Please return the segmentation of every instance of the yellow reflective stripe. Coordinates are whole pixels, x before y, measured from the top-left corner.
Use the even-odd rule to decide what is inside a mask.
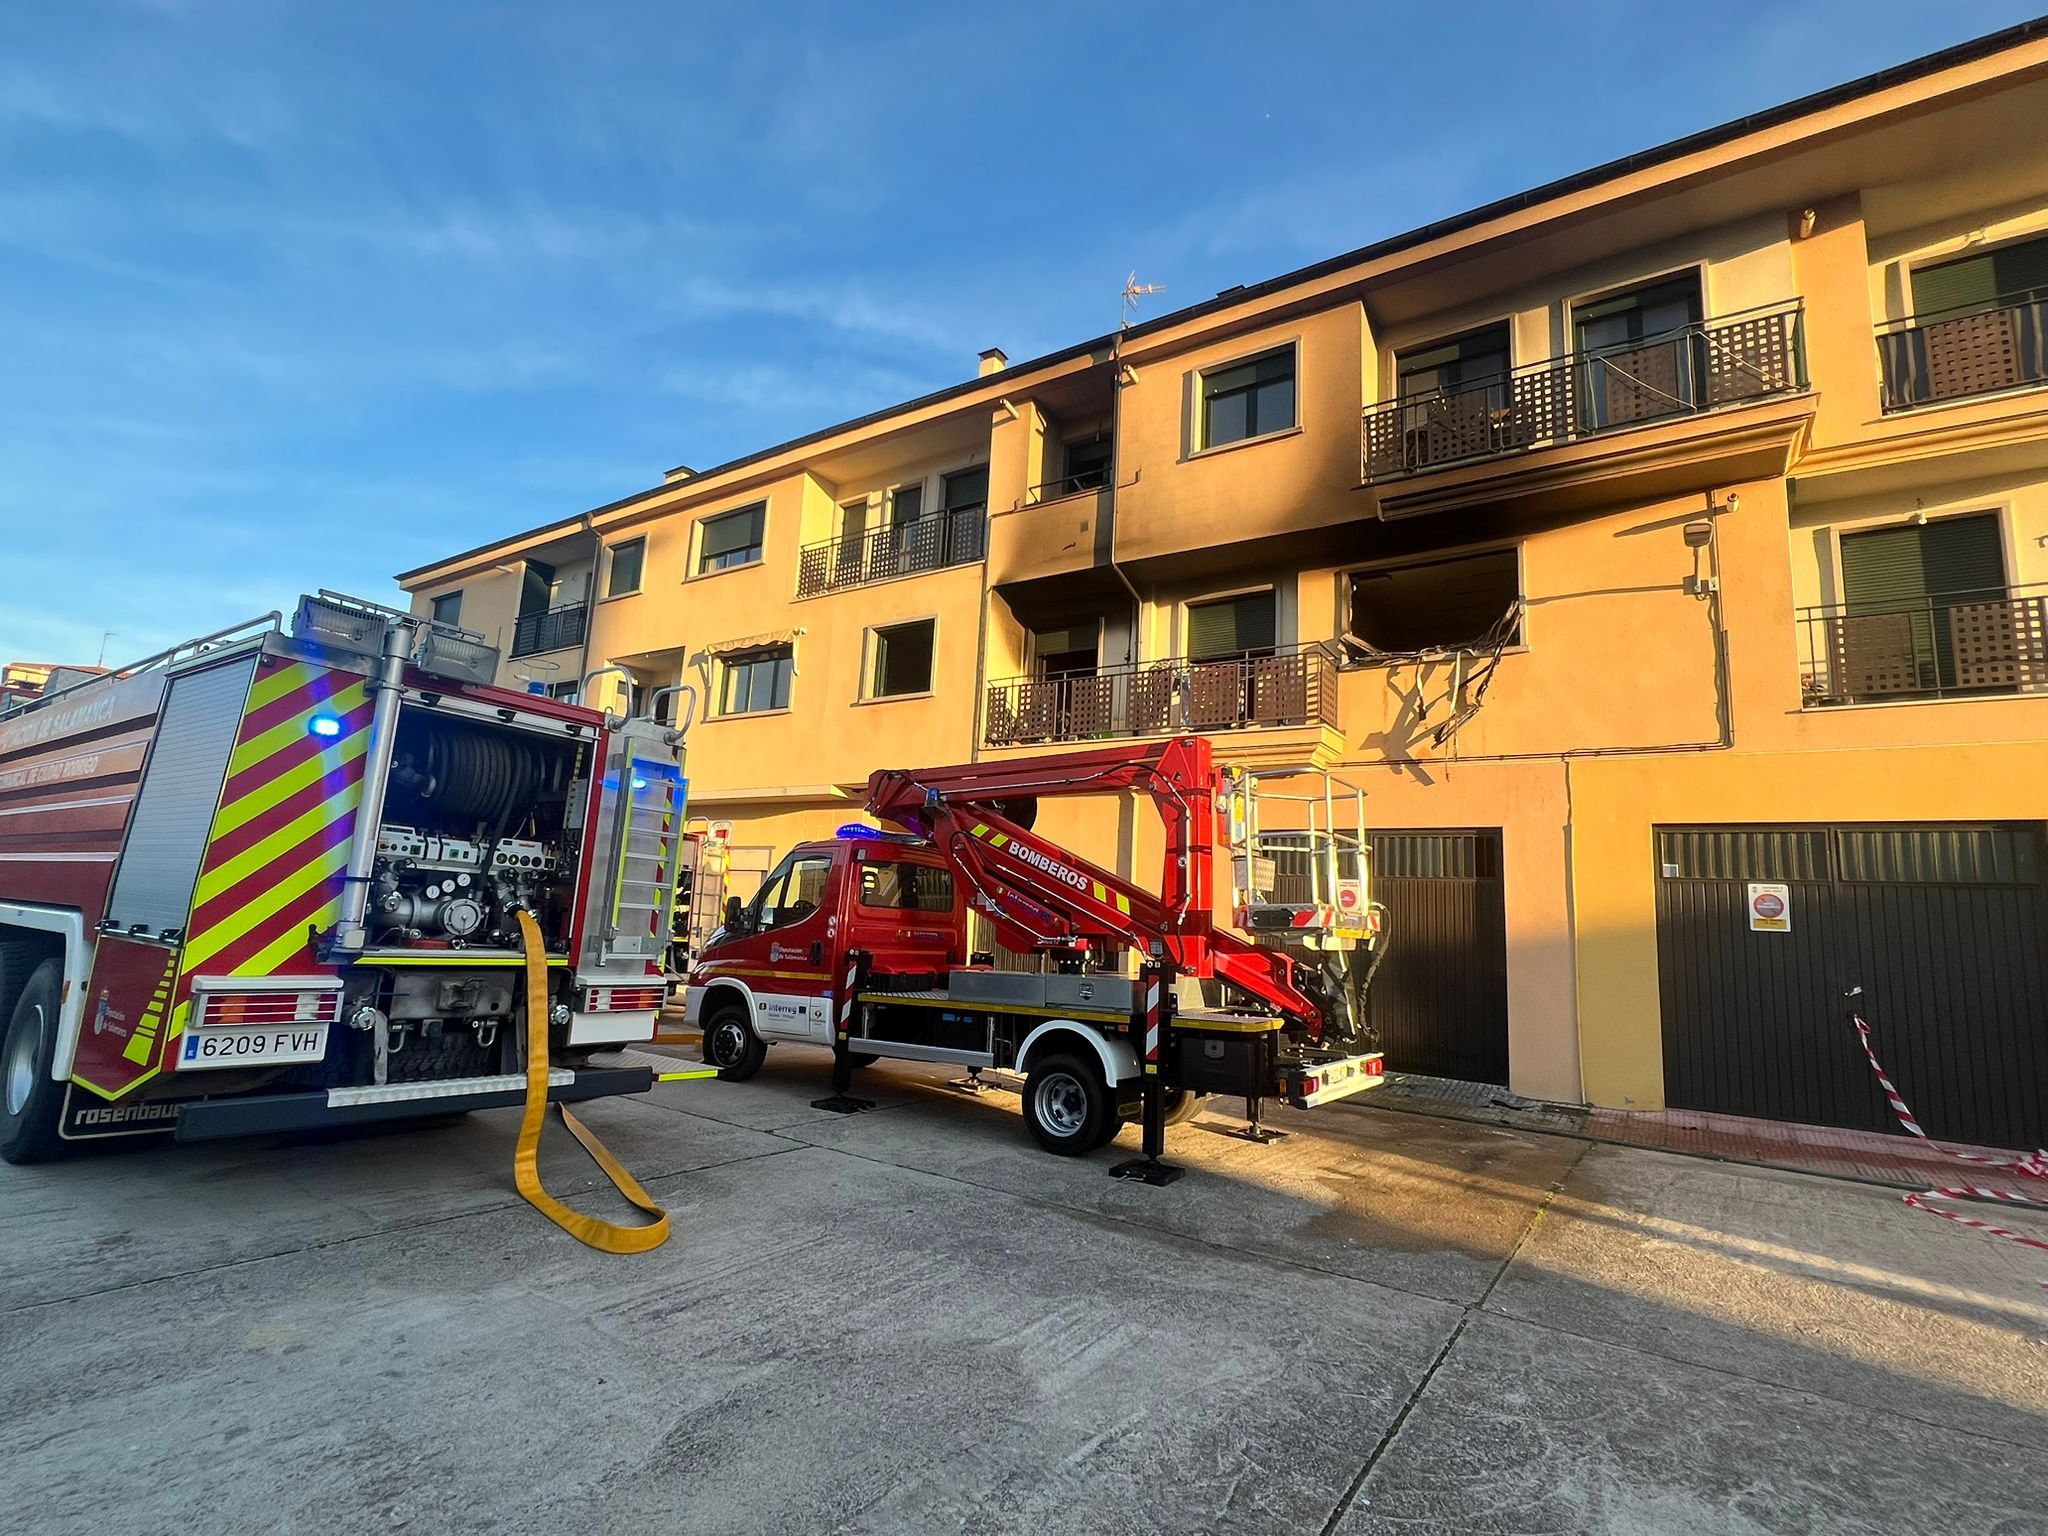
[[[259,898],[222,921],[207,928],[201,937],[187,947],[183,964],[188,974],[322,881],[340,873],[347,866],[348,848],[345,842],[263,891]]]
[[[231,804],[222,807],[213,827],[212,837],[219,839],[298,792],[318,782],[327,774],[360,758],[367,751],[369,732],[357,732],[339,741],[336,747],[302,763],[249,791]]]
[[[313,807],[285,826],[202,875],[195,892],[193,904],[195,910],[257,871],[267,868],[311,837],[349,813],[347,807],[324,802]]]
[[[1000,849],[1007,845],[1011,840],[1005,834],[997,834],[990,839],[991,846],[995,848]]]
[[[257,711],[303,687],[311,680],[312,670],[307,664],[294,663],[268,671],[259,669],[251,685],[244,715]]]
[[[283,962],[308,950],[308,927],[324,929],[339,920],[340,896],[338,891],[333,899],[309,917],[305,926],[297,926],[251,958],[236,967],[236,974],[257,976],[274,975]]]
[[[331,697],[317,700],[286,721],[250,738],[236,748],[236,756],[227,760],[227,777],[232,778],[305,738],[305,723],[315,715],[335,715],[351,709],[360,701],[350,697],[351,688],[343,688]]]
[[[989,829],[986,824],[977,824],[970,829],[970,835],[977,837],[986,837]]]
[[[1099,881],[1093,881],[1092,885],[1094,898],[1099,901],[1108,901],[1108,894],[1103,884]]]
[[[1118,892],[1115,896],[1116,905],[1122,914],[1129,915],[1131,910],[1129,900],[1125,895]]]

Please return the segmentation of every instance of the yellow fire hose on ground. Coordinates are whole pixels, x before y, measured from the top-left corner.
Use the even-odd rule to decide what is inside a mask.
[[[545,1191],[538,1170],[539,1142],[547,1111],[549,1082],[547,957],[539,926],[531,913],[521,909],[517,914],[522,934],[526,984],[527,1058],[524,1110],[515,1152],[515,1181],[519,1194],[569,1234],[594,1249],[610,1253],[638,1253],[654,1250],[669,1238],[669,1214],[655,1202],[600,1141],[563,1106],[557,1104],[563,1123],[628,1201],[655,1219],[641,1226],[623,1226],[577,1212]]]

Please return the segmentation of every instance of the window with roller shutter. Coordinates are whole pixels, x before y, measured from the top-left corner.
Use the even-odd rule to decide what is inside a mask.
[[[1187,605],[1187,656],[1192,661],[1210,661],[1271,653],[1277,644],[1275,592],[1271,590]]]
[[[1958,619],[1970,623],[2006,599],[2005,561],[1998,515],[1979,514],[1841,535],[1840,544],[1844,605],[1839,627],[1846,671],[1864,680],[1863,693],[1956,688],[1967,681],[1956,650]]]

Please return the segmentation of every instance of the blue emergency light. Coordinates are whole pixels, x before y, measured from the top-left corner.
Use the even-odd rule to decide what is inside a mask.
[[[307,724],[307,730],[310,735],[325,739],[334,739],[342,733],[343,723],[339,716],[329,713],[320,713],[309,717]]]

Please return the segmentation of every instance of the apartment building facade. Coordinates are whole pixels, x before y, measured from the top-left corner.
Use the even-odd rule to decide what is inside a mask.
[[[1374,1004],[1394,1065],[1502,1083],[1533,1097],[1624,1107],[1689,1107],[1876,1128],[1886,1121],[1842,1010],[1855,985],[1935,1133],[2018,1146],[2048,1134],[2048,210],[2048,29],[2034,23],[1024,364],[986,353],[973,380],[402,575],[415,604],[496,638],[512,678],[618,705],[686,684],[700,705],[691,740],[692,804],[730,837],[732,890],[745,895],[789,845],[855,818],[869,771],[1196,730],[1227,760],[1329,769],[1364,787],[1391,941]],[[1099,859],[1146,877],[1158,855],[1158,828],[1127,801],[1048,806],[1048,825]]]

